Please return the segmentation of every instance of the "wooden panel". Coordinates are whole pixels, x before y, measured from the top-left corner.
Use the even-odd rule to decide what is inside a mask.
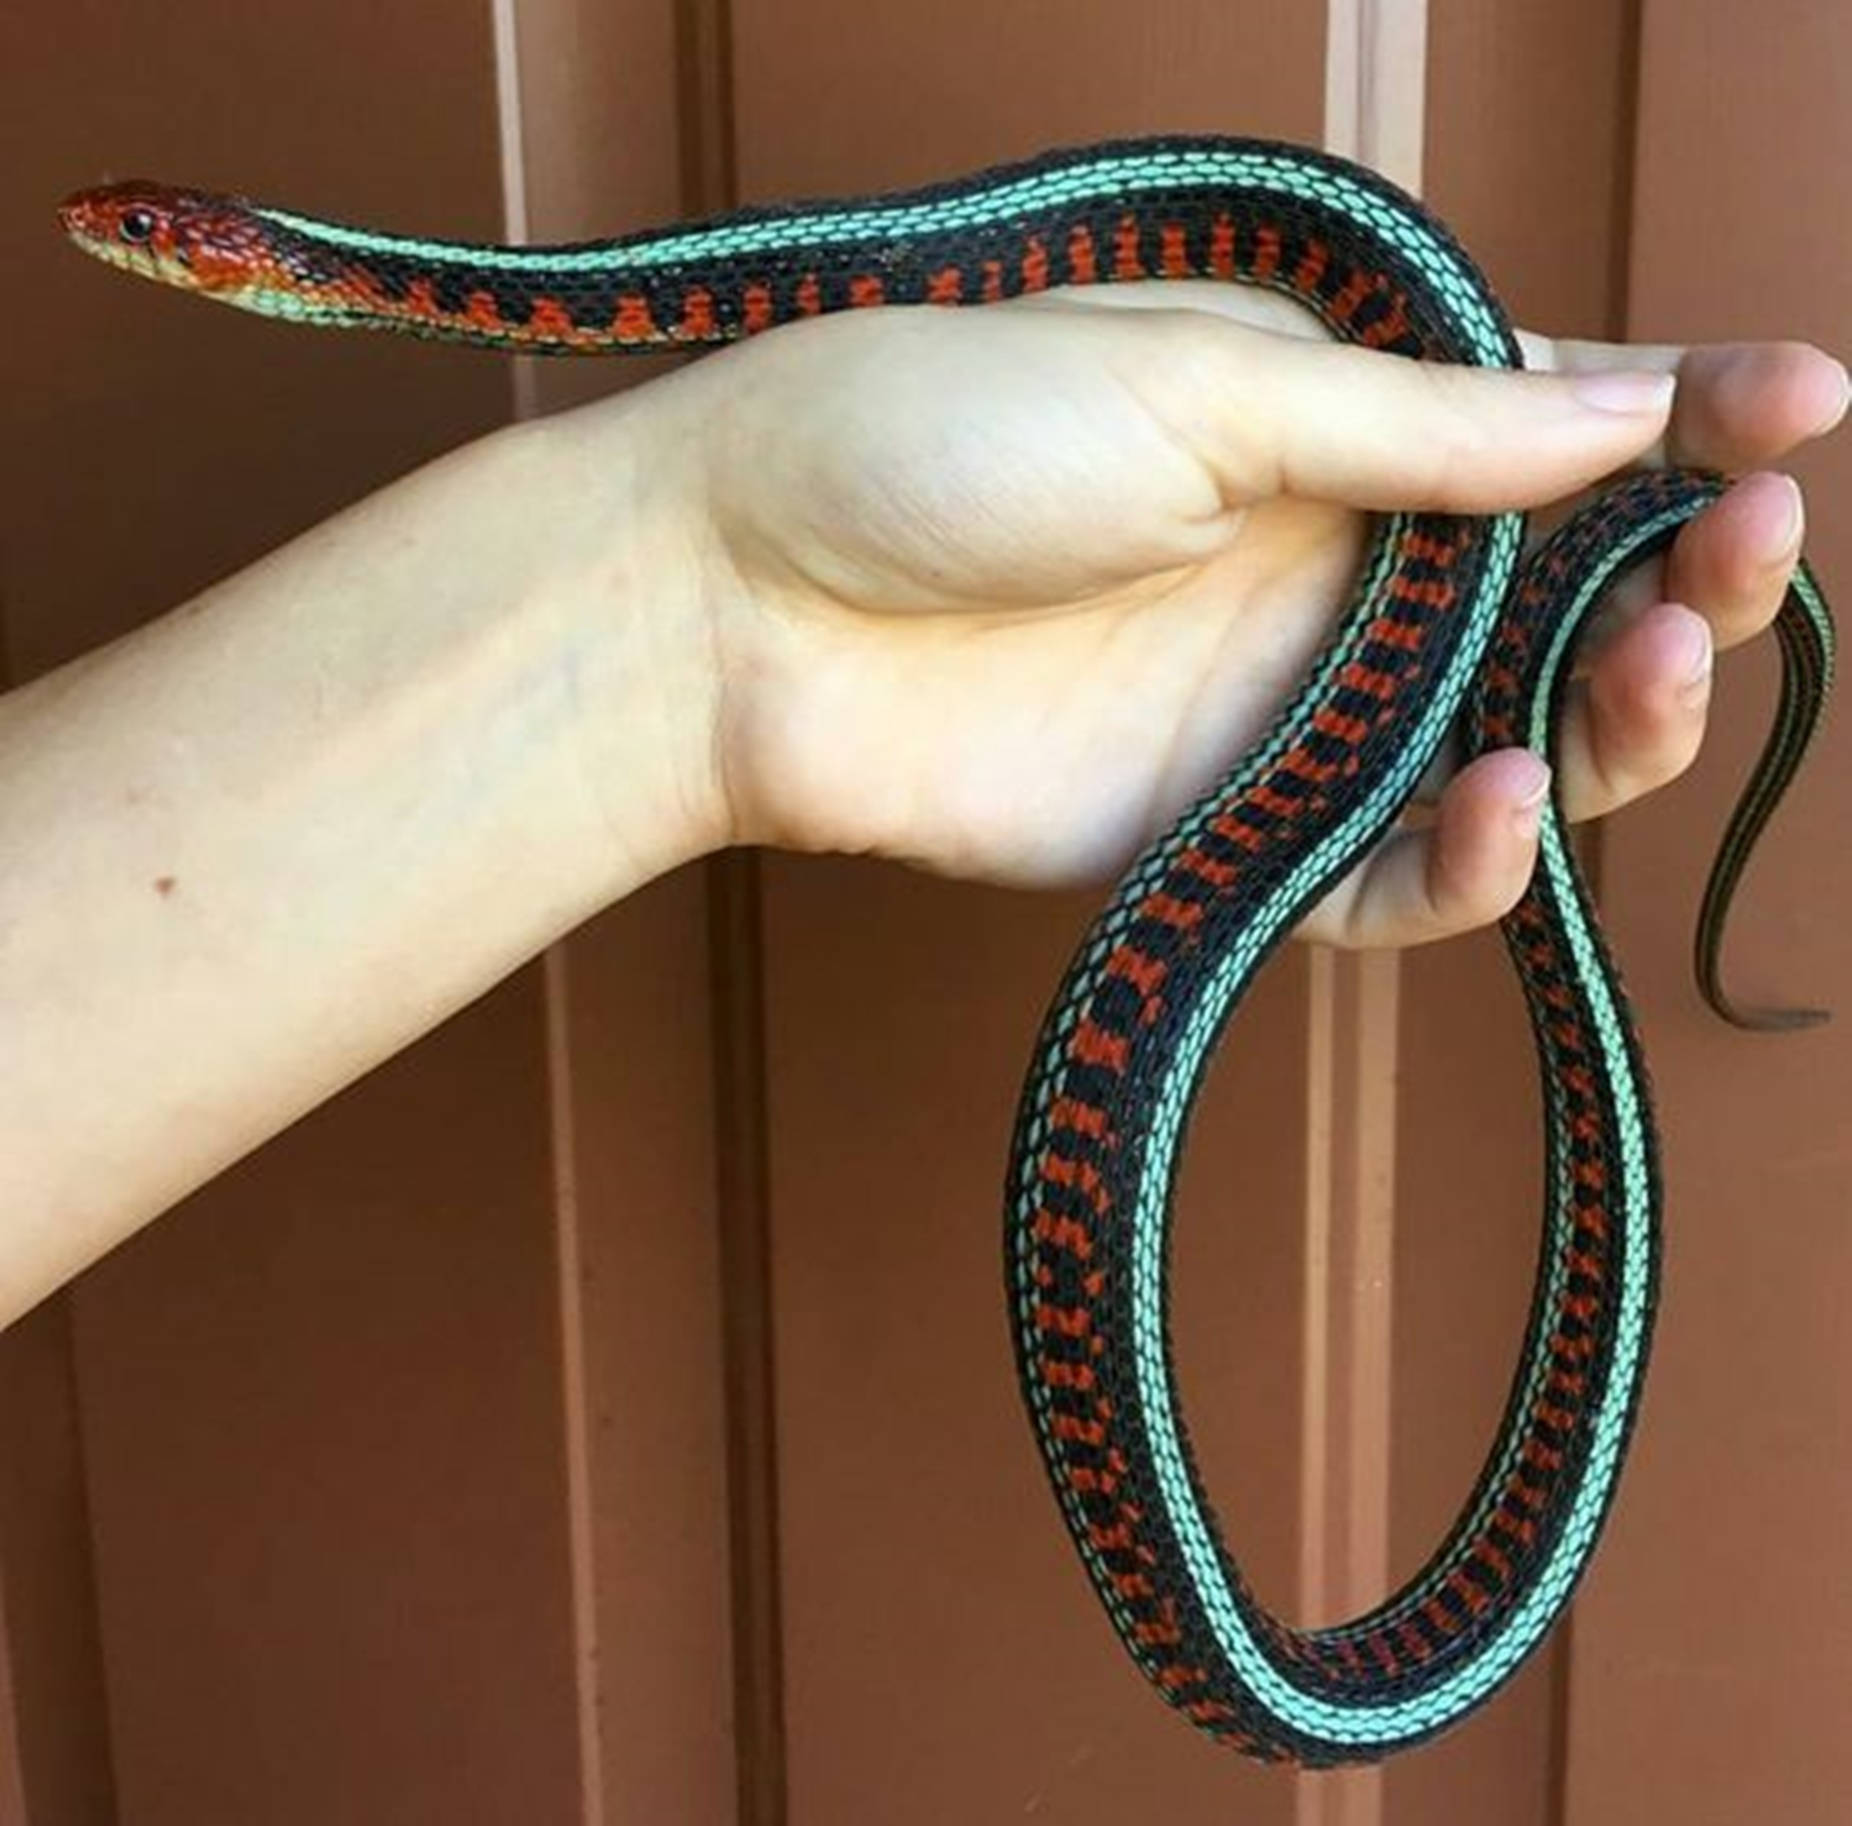
[[[671,1821],[717,1826],[734,1819],[735,1785],[726,1453],[722,1404],[707,986],[709,958],[703,871],[695,867],[656,884],[582,931],[565,947],[560,1026],[566,1070],[554,1086],[571,1118],[566,1146],[570,1191],[563,1217],[575,1236],[582,1315],[575,1349],[587,1464],[589,1612],[581,1627],[592,1665],[584,1672],[596,1707],[596,1803],[585,1808],[588,1821]]]
[[[1256,1821],[1287,1817],[1291,1788],[1198,1739],[1148,1696],[1099,1615],[1048,1498],[1016,1397],[997,1269],[1001,1187],[1010,1119],[1034,1026],[1092,898],[1045,904],[851,863],[769,858],[765,867],[768,1047],[791,1818],[805,1822],[1050,1816],[1080,1822],[1234,1807]],[[1102,4],[882,9],[746,0],[735,12],[740,178],[747,199],[902,184],[1057,143],[1174,127],[1316,137],[1323,84],[1319,8],[1184,6],[1137,18]],[[1179,1346],[1196,1439],[1229,1528],[1270,1599],[1296,1604],[1305,960],[1278,965],[1238,1026],[1207,1099],[1189,1164],[1179,1261]],[[900,96],[911,125],[892,131]]]
[[[1704,1013],[1689,984],[1689,929],[1708,856],[1770,711],[1772,666],[1767,652],[1721,664],[1713,740],[1690,781],[1616,822],[1605,867],[1606,905],[1641,1008],[1667,1131],[1669,1237],[1658,1349],[1632,1476],[1577,1621],[1568,1815],[1579,1826],[1651,1816],[1707,1825],[1812,1821],[1841,1812],[1852,1772],[1841,1702],[1852,1676],[1852,1581],[1843,1550],[1843,1519],[1852,1507],[1852,1445],[1842,1293],[1852,1269],[1846,1214],[1847,1099],[1852,1083],[1852,951],[1842,910],[1852,892],[1852,734],[1842,713],[1751,875],[1730,953],[1732,975],[1748,999],[1795,997],[1839,1010],[1834,1026],[1785,1039],[1735,1035]],[[1852,15],[1832,0],[1798,0],[1761,13],[1716,0],[1651,0],[1644,17],[1631,328],[1647,338],[1811,336],[1840,350],[1852,304],[1852,255],[1838,174],[1852,153]],[[1852,452],[1843,436],[1798,463],[1815,513],[1809,548],[1829,587],[1852,588]]]
[[[1498,1423],[1528,1312],[1541,1202],[1541,1121],[1534,1059],[1521,997],[1496,933],[1411,952],[1403,960],[1396,1210],[1392,1564],[1396,1580],[1410,1575],[1435,1545],[1471,1486]],[[1517,320],[1558,334],[1603,335],[1616,325],[1631,110],[1628,0],[1583,0],[1545,7],[1530,0],[1430,0],[1425,195],[1481,261]],[[1543,1826],[1556,1818],[1559,1706],[1568,1624],[1514,1686],[1460,1730],[1387,1769],[1386,1817],[1393,1821],[1494,1818]]]
[[[8,653],[18,681],[154,615],[365,491],[506,416],[507,376],[465,352],[379,338],[313,336],[115,278],[62,244],[51,208],[73,186],[135,171],[246,190],[349,216],[481,234],[498,226],[492,77],[486,21],[459,14],[455,31],[433,31],[424,8],[353,1],[273,15],[223,0],[170,7],[130,0],[60,13],[19,6],[0,12],[0,59],[8,94],[5,186],[0,201],[10,330],[0,360],[8,385],[9,435],[0,451]]]
[[[0,1334],[0,1821],[10,1826],[105,1826],[115,1818],[113,1778],[90,1556],[89,1516],[74,1382],[68,1300],[51,1300]]]
[[[541,981],[534,972],[147,1231],[74,1290],[81,1420],[120,1815],[128,1822],[567,1818],[577,1790]],[[266,12],[208,1],[177,10],[143,4],[4,14],[0,66],[7,74],[8,437],[0,450],[9,650],[23,676],[144,619],[346,500],[506,416],[508,376],[493,363],[390,339],[311,337],[118,281],[59,246],[49,208],[66,188],[125,168],[250,189],[346,215],[482,234],[498,226],[493,66],[487,16],[341,1],[309,12]],[[8,1589],[51,1590],[47,1523],[64,1515],[47,1487],[36,1536],[7,1535]],[[73,1634],[14,1668],[16,1714],[57,1702]],[[84,1817],[35,1796],[34,1826]],[[75,1725],[101,1743],[106,1719],[95,1704]]]
[[[78,1342],[111,1719],[125,1822],[265,1821],[570,1818],[578,1784],[541,1019],[531,976],[507,986],[234,1169],[91,1271],[77,1293]]]
[[[1068,1549],[1018,1406],[998,1283],[999,1187],[1016,1092],[1042,998],[1058,974],[1082,912],[835,862],[783,866],[768,898],[769,1035],[792,1818],[820,1823],[864,1817],[878,1794],[884,1820],[925,1822],[961,1804],[982,1818],[1025,1812],[1102,1823],[1134,1808],[1241,1806],[1255,1819],[1284,1818],[1281,1784],[1198,1739],[1149,1697],[1109,1632]],[[1290,1609],[1294,1592],[1299,1322],[1298,1151],[1244,1146],[1256,1129],[1292,1137],[1302,1131],[1298,1073],[1282,1083],[1268,1035],[1296,1043],[1303,966],[1297,958],[1268,977],[1218,1067],[1189,1167],[1178,1273],[1178,1349],[1205,1471],[1264,1594]]]
[[[1294,0],[1243,0],[1239,5],[1175,4],[1140,15],[1101,0],[1015,0],[1007,7],[957,0],[931,7],[870,8],[853,0],[734,0],[740,181],[747,201],[919,182],[1057,145],[1159,131],[1214,131],[1317,140],[1322,109],[1324,8]],[[908,125],[896,133],[896,111],[904,106]]]
[[[740,1742],[751,1708],[735,1699],[733,1525],[728,1443],[746,1403],[736,1397],[730,1427],[724,1386],[715,1074],[733,1036],[714,1032],[708,892],[712,869],[694,866],[648,888],[573,936],[551,959],[549,997],[573,1519],[584,1819],[725,1826],[737,1817]],[[514,81],[507,84],[511,239],[568,240],[634,230],[712,205],[700,192],[697,135],[711,131],[714,50],[693,40],[688,6],[659,0],[503,0]],[[552,411],[639,383],[671,364],[655,360],[519,364],[524,405]]]

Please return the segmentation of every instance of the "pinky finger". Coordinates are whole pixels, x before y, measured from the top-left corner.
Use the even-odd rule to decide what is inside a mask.
[[[1394,833],[1318,906],[1301,927],[1300,936],[1350,949],[1407,947],[1442,939],[1498,920],[1520,899],[1533,867],[1541,810],[1551,782],[1547,764],[1528,751],[1512,749],[1481,757],[1449,781],[1429,825]]]

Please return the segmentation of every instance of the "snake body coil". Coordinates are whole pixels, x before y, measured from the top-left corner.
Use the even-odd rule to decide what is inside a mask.
[[[1188,1446],[1169,1346],[1167,1273],[1172,1188],[1190,1109],[1217,1037],[1268,952],[1396,820],[1449,729],[1465,720],[1471,750],[1518,743],[1549,752],[1576,629],[1618,570],[1662,547],[1721,487],[1713,477],[1659,471],[1611,490],[1521,564],[1522,519],[1395,514],[1379,523],[1346,617],[1265,738],[1134,864],[1083,942],[1042,1027],[1023,1094],[1007,1186],[1004,1254],[1011,1326],[1024,1399],[1067,1527],[1120,1638],[1161,1695],[1206,1732],[1253,1755],[1314,1765],[1373,1759],[1433,1735],[1488,1698],[1542,1639],[1576,1587],[1612,1502],[1646,1367],[1657,1285],[1661,1185],[1645,1072],[1627,1006],[1555,804],[1545,809],[1538,870],[1504,929],[1534,1029],[1549,1136],[1539,1268],[1523,1349],[1494,1447],[1456,1523],[1422,1571],[1372,1612],[1337,1627],[1294,1630],[1257,1603],[1217,1531]],[[1467,255],[1420,204],[1366,170],[1299,148],[1240,140],[1171,139],[1082,148],[898,196],[744,211],[710,221],[564,249],[478,247],[382,235],[222,197],[138,183],[80,194],[62,212],[79,243],[116,263],[268,315],[541,352],[655,350],[721,343],[806,315],[884,303],[978,304],[1058,285],[1202,275],[1265,285],[1307,304],[1336,336],[1410,357],[1505,368],[1521,362],[1507,317]],[[1740,1016],[1725,1000],[1716,969],[1727,906],[1748,854],[1806,748],[1830,682],[1834,634],[1826,606],[1803,568],[1777,623],[1784,663],[1783,707],[1714,866],[1697,937],[1700,984],[1718,1011],[1743,1024],[1794,1024],[1808,1016]]]

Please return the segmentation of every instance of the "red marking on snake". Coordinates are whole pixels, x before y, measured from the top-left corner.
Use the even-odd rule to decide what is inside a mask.
[[[1083,1364],[1076,1365],[1057,1360],[1044,1360],[1041,1365],[1042,1379],[1045,1385],[1051,1388],[1069,1388],[1083,1392],[1093,1389],[1096,1379],[1095,1374],[1090,1366]]]
[[[1520,1503],[1535,1516],[1541,1516],[1548,1502],[1544,1490],[1534,1490],[1524,1483],[1514,1478],[1508,1487],[1505,1501]],[[1520,1456],[1527,1461],[1540,1464],[1547,1471],[1550,1467],[1542,1462],[1542,1454],[1534,1460],[1528,1450]]]
[[[1097,280],[1097,255],[1094,237],[1089,227],[1077,224],[1070,231],[1067,248],[1067,256],[1072,284],[1090,284]]]
[[[1406,315],[1406,299],[1400,294],[1396,293],[1387,312],[1364,329],[1358,340],[1366,347],[1381,347],[1400,341],[1407,336],[1410,327]]]
[[[1070,1338],[1080,1338],[1089,1335],[1093,1321],[1091,1310],[1086,1307],[1059,1307],[1046,1303],[1039,1303],[1035,1309],[1035,1322],[1039,1330]]]
[[[1212,222],[1209,258],[1210,272],[1217,278],[1232,279],[1236,271],[1236,234],[1234,222],[1228,214],[1222,212]]]
[[[501,330],[502,322],[498,306],[492,295],[485,290],[475,290],[468,295],[461,317],[471,325],[486,332],[493,333]]]
[[[1163,1669],[1156,1677],[1156,1685],[1167,1691],[1177,1691],[1184,1687],[1200,1683],[1204,1677],[1204,1670],[1182,1664],[1171,1664]]]
[[[1121,944],[1110,955],[1103,969],[1103,975],[1131,982],[1148,1000],[1168,976],[1168,966],[1160,960],[1152,958],[1133,945]]]
[[[1303,809],[1302,801],[1280,794],[1262,781],[1252,788],[1248,796],[1255,805],[1283,819],[1296,818]]]
[[[1226,889],[1238,879],[1241,871],[1235,863],[1214,860],[1192,845],[1183,850],[1177,857],[1175,867],[1208,882],[1219,889]]]
[[[1181,224],[1165,223],[1160,227],[1160,266],[1163,277],[1178,278],[1189,276],[1192,270],[1189,260],[1186,233]]]
[[[1139,280],[1147,276],[1139,252],[1140,232],[1137,218],[1129,212],[1122,216],[1114,234],[1114,278],[1123,281]]]
[[[1399,688],[1399,681],[1393,676],[1365,666],[1355,660],[1345,666],[1340,675],[1340,683],[1346,687],[1385,701],[1393,699]]]
[[[1520,1455],[1523,1462],[1549,1473],[1559,1469],[1563,1461],[1563,1454],[1532,1437],[1526,1439]],[[1513,1486],[1527,1504],[1531,1503],[1532,1494],[1525,1485],[1517,1484]]]
[[[1266,840],[1264,834],[1242,821],[1236,812],[1223,812],[1212,821],[1210,828],[1214,833],[1252,853],[1264,849]]]
[[[1180,1644],[1182,1632],[1176,1621],[1176,1608],[1174,1600],[1166,1599],[1161,1602],[1159,1619],[1143,1621],[1135,1625],[1133,1632],[1135,1640],[1144,1646],[1175,1646]]]
[[[1201,922],[1203,911],[1201,906],[1158,892],[1148,896],[1138,907],[1138,915],[1187,933]]]
[[[927,301],[936,304],[955,305],[961,302],[963,290],[963,274],[961,269],[955,266],[949,266],[940,269],[929,276],[927,283]]]
[[[799,315],[812,316],[821,314],[823,308],[820,282],[815,272],[803,276],[796,289],[794,303]]]
[[[1412,527],[1403,535],[1402,548],[1409,556],[1437,563],[1449,562],[1458,554],[1460,543],[1459,539],[1445,537],[1419,528]]]
[[[1335,778],[1340,770],[1337,763],[1316,760],[1301,749],[1295,748],[1282,757],[1279,766],[1282,772],[1314,784],[1325,784]]]
[[[1314,239],[1309,241],[1291,280],[1295,289],[1305,293],[1313,292],[1326,270],[1329,258],[1329,248],[1321,241]]]
[[[640,294],[628,293],[620,297],[612,331],[620,343],[639,343],[657,340],[658,332],[647,298]]]
[[[1111,1197],[1097,1169],[1089,1163],[1051,1154],[1044,1157],[1041,1176],[1050,1183],[1078,1190],[1085,1196],[1097,1215],[1103,1216],[1111,1209]]]
[[[1425,629],[1422,624],[1397,620],[1389,617],[1379,616],[1372,621],[1366,633],[1366,640],[1403,651],[1417,652],[1423,644]]]
[[[750,283],[744,289],[742,300],[742,325],[747,334],[758,333],[772,326],[774,318],[773,296],[770,287],[761,283]]]
[[[1088,1016],[1081,1020],[1070,1043],[1070,1054],[1083,1063],[1091,1065],[1105,1065],[1122,1072],[1125,1067],[1129,1043],[1124,1036],[1115,1035],[1102,1028]]]
[[[1231,1719],[1236,1716],[1232,1708],[1223,1702],[1206,1698],[1192,1702],[1183,1709],[1185,1714],[1200,1724]],[[1250,1748],[1258,1748],[1258,1740],[1237,1732],[1227,1733],[1231,1741],[1245,1741]]]
[[[1069,1096],[1057,1096],[1050,1105],[1048,1119],[1050,1128],[1073,1131],[1097,1139],[1105,1139],[1109,1130],[1104,1110]]]
[[[992,259],[983,262],[981,294],[984,303],[993,303],[1000,301],[1003,296],[1002,266],[1000,261]]]
[[[576,328],[567,309],[560,301],[549,298],[539,298],[534,301],[526,328],[528,334],[537,341],[570,342],[580,339],[583,333]]]
[[[1091,1259],[1093,1252],[1092,1238],[1086,1227],[1076,1220],[1058,1216],[1043,1210],[1038,1212],[1032,1230],[1034,1240],[1065,1251],[1083,1262]]]
[[[1280,233],[1276,225],[1266,224],[1257,229],[1255,239],[1255,254],[1251,270],[1253,278],[1264,281],[1274,276],[1277,271],[1280,253]]]
[[[1329,315],[1338,325],[1347,326],[1362,302],[1374,291],[1376,283],[1375,277],[1360,267],[1353,270],[1349,279],[1329,302],[1326,308]]]
[[[1448,1575],[1448,1585],[1462,1600],[1471,1614],[1476,1617],[1482,1613],[1491,1601],[1488,1595],[1473,1581],[1466,1577],[1463,1570],[1456,1569]]]
[[[1358,718],[1350,717],[1328,707],[1321,707],[1313,716],[1313,727],[1317,731],[1353,746],[1361,744],[1370,733],[1370,725]]]
[[[713,295],[707,287],[696,285],[688,288],[684,294],[681,321],[676,334],[681,338],[693,341],[703,341],[714,336],[716,329]]]
[[[1030,237],[1021,258],[1021,288],[1026,292],[1040,291],[1048,287],[1050,267],[1046,244],[1038,237]]]
[[[850,305],[855,308],[869,308],[883,305],[886,300],[886,285],[882,277],[875,274],[863,274],[852,277],[849,289]]]

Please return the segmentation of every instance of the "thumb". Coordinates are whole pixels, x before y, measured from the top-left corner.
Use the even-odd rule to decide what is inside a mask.
[[[1424,362],[1382,352],[1272,333],[1200,314],[1182,332],[1184,358],[1160,336],[1146,345],[1162,364],[1138,390],[1149,407],[1208,465],[1230,503],[1282,494],[1380,511],[1403,509],[1485,513],[1533,506],[1573,492],[1646,452],[1666,428],[1675,381],[1664,372],[1528,373]]]

